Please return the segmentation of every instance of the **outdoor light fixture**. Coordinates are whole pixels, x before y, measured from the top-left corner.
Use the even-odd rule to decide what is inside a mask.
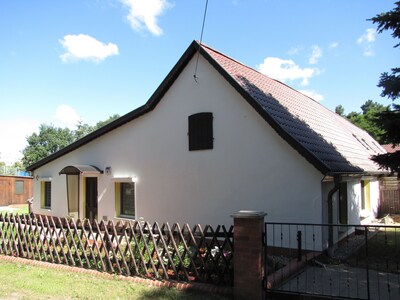
[[[105,174],[110,175],[111,175],[111,167],[109,166],[110,167],[106,167],[105,170]]]

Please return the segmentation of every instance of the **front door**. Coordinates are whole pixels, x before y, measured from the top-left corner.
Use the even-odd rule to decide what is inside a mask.
[[[86,191],[86,195],[85,216],[87,219],[92,220],[97,219],[98,202],[97,197],[98,193],[97,192],[97,177],[86,177]]]

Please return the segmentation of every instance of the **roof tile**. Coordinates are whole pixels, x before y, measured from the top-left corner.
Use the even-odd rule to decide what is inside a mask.
[[[278,81],[271,78],[209,47],[202,44],[202,48],[234,79],[277,125],[293,138],[298,144],[316,159],[328,168],[329,172],[379,172],[378,166],[370,159],[371,155],[385,153],[384,149],[367,133],[340,116],[326,108],[311,98]]]

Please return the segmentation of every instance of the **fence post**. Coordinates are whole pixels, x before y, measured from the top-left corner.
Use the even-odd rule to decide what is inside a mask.
[[[265,299],[265,292],[263,286],[264,257],[263,248],[263,237],[264,219],[265,213],[258,211],[240,211],[232,215],[234,222],[234,299]]]

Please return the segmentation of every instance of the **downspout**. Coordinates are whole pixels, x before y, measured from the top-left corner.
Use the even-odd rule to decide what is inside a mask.
[[[333,244],[333,195],[339,190],[340,186],[340,175],[335,175],[334,178],[334,187],[329,191],[328,196],[328,214],[329,234],[329,249],[332,250]]]

